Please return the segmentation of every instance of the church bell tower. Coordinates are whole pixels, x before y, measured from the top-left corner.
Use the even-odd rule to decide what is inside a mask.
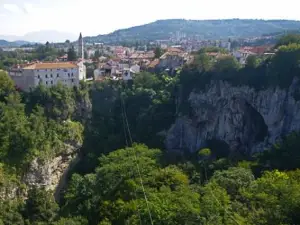
[[[84,46],[83,41],[82,34],[81,32],[79,37],[78,44],[78,57],[82,59],[83,61],[84,57]]]

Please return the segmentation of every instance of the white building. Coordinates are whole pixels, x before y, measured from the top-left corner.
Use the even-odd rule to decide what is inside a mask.
[[[257,55],[254,53],[249,51],[243,50],[236,50],[238,51],[234,51],[232,54],[239,62],[240,64],[245,65],[248,57],[251,55]]]
[[[86,75],[85,67],[82,62],[77,64],[70,62],[54,62],[52,63],[36,63],[20,68],[13,69],[9,71],[9,75],[14,81],[17,87],[23,90],[28,91],[33,88],[41,84],[45,85],[46,87],[50,87],[56,85],[60,83],[69,87],[78,86],[80,80],[86,80]]]
[[[134,75],[135,74],[136,74],[140,72],[140,69],[135,66],[130,67],[132,68],[125,68],[122,73],[122,79],[125,81],[132,80]]]
[[[136,64],[134,66],[133,64],[130,68],[130,70],[134,72],[135,73],[139,73],[140,71],[140,66]]]

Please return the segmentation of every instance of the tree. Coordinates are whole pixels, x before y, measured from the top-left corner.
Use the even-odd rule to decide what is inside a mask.
[[[208,55],[204,54],[206,53],[202,53],[198,55],[196,55],[194,62],[195,66],[201,71],[208,71],[210,70],[212,65],[211,60]]]
[[[154,51],[155,57],[156,58],[160,58],[162,56],[163,52],[163,51],[160,47],[156,47]]]
[[[300,44],[300,35],[298,34],[288,34],[283,36],[282,36],[277,43],[275,47],[276,48],[277,48],[283,45],[296,44]]]
[[[28,198],[26,201],[24,210],[24,214],[25,218],[29,219],[30,222],[53,222],[57,215],[58,210],[59,208],[57,204],[54,199],[53,194],[49,192],[42,189],[39,189],[35,188],[30,190],[28,194]]]
[[[142,72],[138,74],[137,74],[134,79],[134,84],[136,87],[147,88],[155,88],[158,84],[159,86],[160,82],[156,75],[146,72]]]
[[[51,224],[52,225],[88,225],[88,221],[85,219],[81,217],[76,217],[74,218],[61,218],[57,221]]]
[[[100,51],[98,50],[100,49],[97,49],[94,54],[94,59],[99,60],[99,58],[101,55]]]
[[[15,200],[5,200],[7,201],[0,200],[0,225],[13,225],[15,224],[20,225],[24,225],[24,220],[21,213],[21,209],[23,205],[22,206],[22,201],[18,199],[13,199]]]
[[[284,137],[281,143],[274,144],[272,148],[264,152],[263,153],[260,159],[260,161],[263,165],[268,164],[268,166],[272,169],[287,170],[291,170],[296,169],[300,167],[300,154],[299,150],[300,142],[300,133],[298,132],[294,132]]]
[[[214,66],[215,71],[220,72],[225,72],[234,71],[240,68],[240,64],[238,62],[235,57],[231,56],[224,56],[217,60],[217,61]]]
[[[76,181],[72,181],[66,196],[68,202],[77,208],[77,213],[84,213],[83,209],[87,209],[86,206],[93,207],[86,211],[90,222],[96,223],[105,224],[140,224],[138,213],[139,212],[143,224],[150,224],[148,206],[149,205],[154,224],[180,225],[185,223],[190,224],[197,224],[199,211],[199,195],[191,189],[188,184],[188,178],[182,171],[175,166],[171,166],[161,169],[158,163],[162,153],[157,149],[148,149],[145,145],[135,144],[132,147],[118,150],[100,158],[100,164],[96,171],[96,176],[91,183],[81,181],[86,178],[76,176]],[[149,204],[146,203],[144,197],[144,190],[147,196]],[[140,179],[143,179],[143,190]],[[139,173],[136,166],[139,165]],[[88,212],[94,212],[93,216]],[[87,205],[82,208],[82,204]],[[90,197],[86,198],[87,194]],[[88,175],[93,177],[95,175]],[[71,206],[66,205],[67,208]]]
[[[12,80],[6,72],[2,71],[0,71],[0,101],[4,101],[4,98],[15,91],[14,84],[13,80]]]
[[[249,68],[256,68],[259,64],[259,60],[255,55],[252,55],[248,56],[246,60],[246,64],[245,66]]]
[[[202,194],[200,202],[201,206],[201,214],[200,212],[202,222],[201,224],[217,225],[220,224],[227,224],[228,219],[230,216],[231,211],[230,202],[230,198],[225,189],[221,188],[221,187],[214,183],[209,183],[204,187],[202,189]]]
[[[216,171],[212,177],[210,181],[215,182],[221,187],[225,189],[229,195],[233,198],[236,198],[238,193],[239,193],[239,189],[244,188],[248,188],[253,181],[254,181],[254,177],[251,171],[251,170],[239,167],[232,167],[227,170],[221,171]]]
[[[299,170],[287,173],[276,170],[272,171],[268,171],[264,172],[263,176],[255,181],[247,188],[241,190],[241,194],[246,203],[249,207],[247,216],[251,224],[256,224],[260,225],[267,224],[298,224],[300,221],[300,217],[298,212],[300,208],[299,187],[300,189]]]
[[[71,48],[69,48],[67,55],[68,53],[68,61],[76,61],[77,60],[77,56],[73,45]]]

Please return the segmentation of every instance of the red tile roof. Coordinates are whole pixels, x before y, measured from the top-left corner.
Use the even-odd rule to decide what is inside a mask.
[[[50,62],[52,63],[46,62],[48,63],[35,63],[31,65],[25,67],[22,69],[29,69],[27,70],[36,69],[55,69],[57,68],[62,69],[72,68],[76,68],[79,67],[75,64],[71,62]]]

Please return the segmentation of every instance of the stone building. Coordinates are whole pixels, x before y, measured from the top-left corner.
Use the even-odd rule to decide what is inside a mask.
[[[9,73],[10,77],[14,80],[16,86],[23,90],[28,91],[32,88],[34,88],[40,84],[47,86],[45,87],[50,87],[59,83],[59,82],[69,87],[78,86],[80,80],[86,80],[86,74],[85,67],[82,62],[77,63],[69,62],[50,62],[52,63],[46,62],[48,63],[35,63],[21,67],[17,67],[10,70]]]

